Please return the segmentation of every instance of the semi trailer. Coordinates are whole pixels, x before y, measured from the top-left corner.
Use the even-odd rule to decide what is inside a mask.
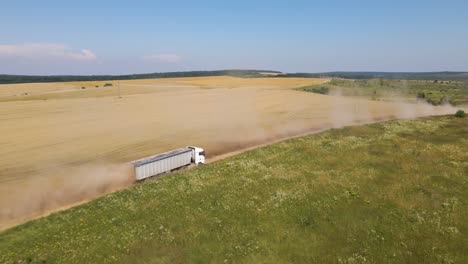
[[[141,159],[130,162],[134,165],[135,171],[136,181],[140,181],[145,179],[151,177],[170,172],[193,164],[195,165],[204,164],[205,162],[205,153],[204,149],[197,147],[191,146],[181,148],[167,152],[155,155]]]

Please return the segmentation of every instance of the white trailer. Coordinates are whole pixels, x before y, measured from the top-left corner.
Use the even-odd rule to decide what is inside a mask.
[[[138,181],[154,176],[165,173],[193,164],[197,165],[205,163],[205,153],[203,149],[196,147],[191,146],[182,148],[167,152],[148,157],[138,160],[130,162],[134,165],[135,169],[136,180]]]

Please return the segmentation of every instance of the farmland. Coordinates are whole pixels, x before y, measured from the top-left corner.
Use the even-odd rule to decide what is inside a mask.
[[[436,105],[447,103],[455,105],[468,105],[468,82],[464,81],[417,80],[403,80],[381,79],[332,79],[328,82],[324,84],[316,84],[309,86],[301,87],[300,90],[321,93],[339,94],[345,96],[361,97],[376,100],[395,100],[395,98],[401,100],[414,101],[418,100],[427,102]]]
[[[98,199],[91,202],[8,230],[0,234],[0,263],[26,262],[41,263],[210,263],[289,263],[293,262],[318,263],[466,263],[468,220],[467,148],[468,118],[444,116],[412,120],[394,121],[336,129],[322,133],[288,140],[251,151],[200,167],[143,183]]]
[[[46,212],[96,197],[132,184],[133,176],[129,161],[187,145],[203,146],[210,157],[296,135],[342,126],[395,118],[411,118],[422,116],[454,113],[456,109],[449,107],[437,107],[426,104],[409,104],[398,102],[371,101],[358,98],[336,97],[296,91],[294,88],[323,83],[321,79],[293,78],[261,78],[202,77],[198,78],[150,79],[120,81],[120,99],[117,81],[103,81],[0,85],[0,155],[0,227],[4,228]],[[104,87],[107,82],[113,85]]]

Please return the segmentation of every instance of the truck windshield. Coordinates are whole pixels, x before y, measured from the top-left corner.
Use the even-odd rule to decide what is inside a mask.
[[[198,154],[204,156],[205,156],[205,151],[202,151]]]

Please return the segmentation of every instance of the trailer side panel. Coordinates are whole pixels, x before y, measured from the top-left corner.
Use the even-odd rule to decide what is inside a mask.
[[[136,178],[137,181],[160,174],[172,171],[173,170],[190,164],[192,159],[192,151],[186,151],[178,154],[165,157],[161,159],[156,159],[153,161],[143,163],[135,164]]]

